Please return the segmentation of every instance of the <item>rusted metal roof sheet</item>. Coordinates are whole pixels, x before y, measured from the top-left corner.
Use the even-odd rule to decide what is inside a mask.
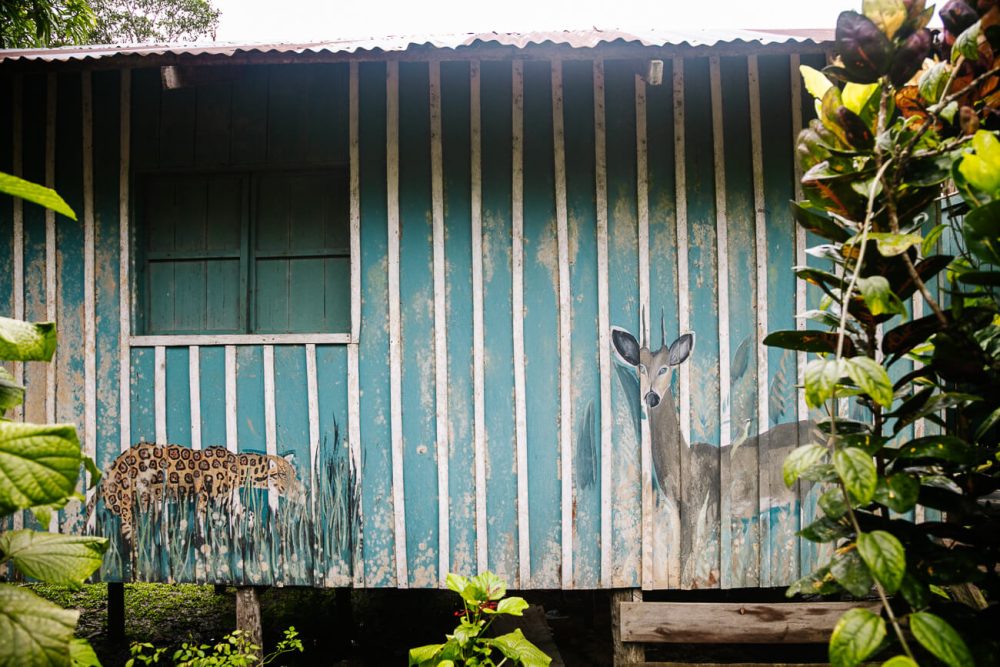
[[[613,44],[653,47],[677,46],[712,47],[727,44],[767,45],[786,44],[820,44],[832,40],[832,30],[771,30],[719,29],[634,32],[595,29],[584,31],[556,31],[513,33],[475,33],[452,35],[417,35],[301,43],[262,43],[256,44],[212,43],[150,45],[108,45],[78,46],[43,49],[0,50],[0,62],[65,62],[159,56],[186,56],[297,55],[400,53],[405,51],[445,49],[460,51],[484,46],[526,48],[545,45],[584,49]]]

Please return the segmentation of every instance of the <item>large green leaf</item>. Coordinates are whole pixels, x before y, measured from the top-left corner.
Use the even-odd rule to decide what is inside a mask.
[[[848,524],[843,521],[837,521],[826,517],[822,517],[798,531],[798,535],[810,541],[820,543],[828,543],[850,534]]]
[[[904,655],[897,655],[884,662],[881,667],[918,667],[917,663],[909,657]]]
[[[877,485],[878,476],[871,456],[863,450],[856,448],[844,448],[835,452],[833,458],[835,467],[847,490],[856,501],[862,505],[868,504],[872,499]]]
[[[974,135],[971,143],[975,153],[965,154],[957,167],[959,172],[972,187],[994,197],[1000,194],[1000,142],[992,133],[985,130],[979,130]]]
[[[932,654],[950,667],[974,667],[974,662],[971,654],[964,641],[951,625],[941,618],[933,614],[925,612],[917,612],[909,615],[910,628],[915,638]]]
[[[25,529],[3,533],[0,537],[0,553],[13,560],[16,567],[25,575],[52,584],[79,587],[102,563],[103,555],[107,548],[107,539],[93,536],[77,536],[38,532]]]
[[[551,662],[551,658],[546,655],[536,646],[526,639],[520,629],[515,629],[514,631],[486,641],[498,649],[509,659],[520,662],[524,667],[547,667]]]
[[[501,614],[507,614],[517,616],[522,616],[524,610],[528,608],[528,604],[522,597],[509,597],[499,601],[497,605],[496,613]]]
[[[835,554],[830,563],[830,570],[834,577],[842,587],[854,596],[863,597],[869,594],[873,585],[873,580],[868,568],[854,548],[844,552]]]
[[[836,353],[837,341],[837,333],[809,330],[787,330],[769,333],[763,341],[764,345],[800,351],[819,353]],[[854,343],[845,335],[843,347],[844,356],[853,356],[855,352]]]
[[[905,553],[903,546],[896,537],[885,531],[876,530],[869,533],[860,533],[857,537],[858,552],[874,576],[891,595],[898,590],[903,578],[906,566]]]
[[[0,416],[4,411],[22,404],[24,399],[24,387],[17,382],[11,373],[4,368],[0,366]]]
[[[0,514],[8,514],[16,510],[57,503],[73,492],[78,478],[81,461],[80,445],[74,425],[40,425],[6,422],[0,422]]]
[[[62,608],[39,597],[27,589],[7,584],[0,584],[0,667],[61,667],[70,665],[70,645],[78,618],[79,612]]]
[[[788,455],[783,463],[782,469],[784,482],[790,488],[806,470],[821,462],[828,452],[827,448],[817,444],[809,444],[798,447]]]
[[[922,74],[919,81],[918,86],[921,97],[927,102],[931,104],[938,102],[943,93],[949,77],[950,71],[949,64],[942,62],[938,62]]]
[[[979,60],[978,41],[982,31],[982,23],[978,21],[966,29],[956,38],[952,48],[951,58],[952,62],[956,62],[959,56],[964,56],[967,60],[974,61]]]
[[[449,590],[461,594],[468,585],[468,579],[461,575],[454,573],[449,573],[446,577],[446,584]]]
[[[818,499],[818,504],[826,516],[832,519],[839,519],[846,514],[849,506],[842,490],[839,486],[835,486],[825,491]]]
[[[74,638],[70,643],[70,654],[73,667],[102,667],[102,666],[92,646],[86,639]]]
[[[863,356],[844,359],[846,369],[849,376],[857,386],[877,403],[887,408],[892,406],[893,399],[893,390],[892,383],[884,367],[874,360]]]
[[[875,501],[888,507],[895,512],[902,513],[907,512],[915,506],[919,495],[919,480],[913,475],[906,473],[898,473],[885,478],[880,476],[874,497]]]
[[[77,219],[75,212],[54,190],[31,182],[10,174],[0,172],[0,192],[8,194],[42,206],[75,220]]]
[[[897,295],[892,290],[886,278],[879,276],[859,279],[857,284],[866,305],[871,313],[876,316],[884,314],[901,314],[905,316],[907,312],[905,306]]]
[[[941,434],[914,439],[906,443],[896,451],[896,458],[903,459],[935,458],[954,463],[965,464],[973,464],[979,461],[979,452],[973,447],[960,438]]]
[[[500,600],[506,593],[506,585],[502,579],[491,571],[484,571],[478,575],[469,579],[470,584],[477,588],[477,594],[481,595],[480,600],[486,600],[493,601]]]
[[[813,97],[821,100],[826,92],[833,84],[823,73],[807,65],[799,65],[800,72],[804,86]]]
[[[30,323],[4,317],[0,317],[0,360],[29,361],[50,361],[55,351],[57,338],[55,324],[50,322],[38,323]]]
[[[963,229],[965,240],[970,251],[974,253],[982,261],[1000,265],[1000,198],[968,212],[963,220]],[[996,166],[998,172],[1000,172],[1000,166]]]
[[[832,397],[837,383],[846,372],[845,364],[843,359],[814,359],[807,364],[804,373],[805,392],[807,404],[814,408],[821,406],[824,402]]]
[[[444,644],[435,644],[422,646],[410,649],[408,653],[408,665],[411,667],[423,667],[427,666],[436,667],[436,658],[444,647]]]
[[[828,653],[832,667],[854,667],[870,656],[879,646],[887,634],[884,620],[867,609],[858,608],[850,610],[841,617],[835,627],[831,636]]]

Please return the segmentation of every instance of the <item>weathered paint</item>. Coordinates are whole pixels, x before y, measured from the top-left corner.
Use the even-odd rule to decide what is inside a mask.
[[[728,587],[787,583],[811,557],[791,535],[811,509],[784,490],[775,474],[785,447],[767,431],[778,424],[785,439],[798,439],[795,355],[755,350],[761,329],[791,328],[796,290],[779,265],[794,262],[796,237],[784,202],[793,195],[790,62],[786,56],[760,57],[754,78],[746,58],[725,55],[714,64],[702,57],[664,63],[668,84],[648,86],[635,62],[609,60],[359,63],[330,66],[250,66],[228,81],[163,92],[156,70],[136,70],[131,106],[120,115],[121,74],[93,71],[96,396],[98,461],[107,468],[122,443],[163,440],[189,446],[199,430],[201,445],[289,457],[306,494],[303,502],[264,487],[240,491],[241,509],[228,524],[175,501],[140,518],[138,552],[116,542],[103,577],[342,586],[439,586],[446,569],[469,572],[488,566],[517,587]],[[146,221],[119,172],[149,178],[166,170],[250,171],[315,167],[343,170],[351,218],[357,295],[344,313],[360,311],[349,329],[283,336],[145,336],[141,258],[123,255]],[[48,77],[26,74],[23,131],[24,172],[45,179],[45,145],[55,145],[54,181],[79,208],[83,197],[80,74],[58,75],[53,143],[44,130]],[[612,324],[638,333],[651,348],[693,329],[699,342],[673,379],[681,439],[644,457],[640,442],[654,444],[634,369],[614,365],[606,341]],[[86,326],[83,228],[59,228],[55,245],[60,329],[82,339]],[[85,350],[58,356],[55,409],[85,422]],[[45,275],[44,215],[25,208],[26,275]],[[44,418],[46,377],[29,367],[32,408]],[[49,309],[41,282],[26,281],[28,315]],[[137,279],[136,322],[119,276],[128,271]],[[652,463],[682,468],[681,481],[664,485]],[[98,503],[98,529],[114,532],[119,518]],[[117,160],[123,139],[131,139],[130,165]],[[394,345],[390,345],[392,302],[399,306]],[[121,360],[129,380],[122,395],[116,381]],[[251,326],[272,311],[246,308]],[[180,238],[181,251],[198,250],[194,238]],[[194,549],[207,535],[219,549]]]

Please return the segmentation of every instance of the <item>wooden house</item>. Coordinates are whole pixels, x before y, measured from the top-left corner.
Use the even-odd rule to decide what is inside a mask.
[[[517,589],[733,588],[783,586],[809,571],[818,554],[794,534],[815,512],[809,488],[786,489],[779,474],[783,456],[808,436],[808,413],[796,386],[804,359],[759,344],[768,330],[792,328],[808,297],[789,269],[805,262],[806,237],[794,225],[787,202],[797,194],[793,139],[812,113],[798,64],[823,65],[828,36],[737,31],[637,35],[594,31],[258,46],[83,48],[0,52],[0,169],[56,188],[79,214],[78,223],[17,200],[0,206],[0,310],[22,319],[58,321],[60,342],[54,363],[14,367],[27,383],[27,402],[14,418],[77,423],[84,449],[106,473],[98,491],[58,512],[51,530],[93,530],[113,538],[103,579],[398,588],[441,586],[447,573],[494,570]]]

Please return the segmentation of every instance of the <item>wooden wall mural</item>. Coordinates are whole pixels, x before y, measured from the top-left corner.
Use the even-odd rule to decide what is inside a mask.
[[[21,419],[73,421],[105,477],[99,489],[57,513],[51,530],[93,530],[114,538],[102,578],[358,587],[437,587],[449,572],[496,571],[514,588],[725,588],[785,585],[810,568],[817,552],[794,534],[816,509],[812,488],[786,489],[779,476],[782,457],[809,436],[810,415],[795,388],[804,363],[793,353],[758,345],[768,330],[798,326],[793,315],[820,297],[795,284],[788,266],[810,262],[786,204],[797,193],[792,141],[806,115],[797,64],[822,64],[824,54],[746,49],[741,56],[677,50],[664,61],[664,84],[649,86],[640,75],[647,59],[602,58],[600,49],[557,58],[384,57],[309,64],[224,66],[203,85],[164,90],[158,68],[31,71],[0,67],[0,168],[55,187],[82,216],[79,225],[17,202],[0,205],[0,258],[13,270],[0,273],[0,309],[17,317],[58,320],[61,340],[55,364],[13,368],[29,387]],[[300,234],[293,219],[312,214],[325,221],[324,236]],[[153,195],[166,202],[186,228],[149,215]],[[315,194],[283,200],[294,189]]]

